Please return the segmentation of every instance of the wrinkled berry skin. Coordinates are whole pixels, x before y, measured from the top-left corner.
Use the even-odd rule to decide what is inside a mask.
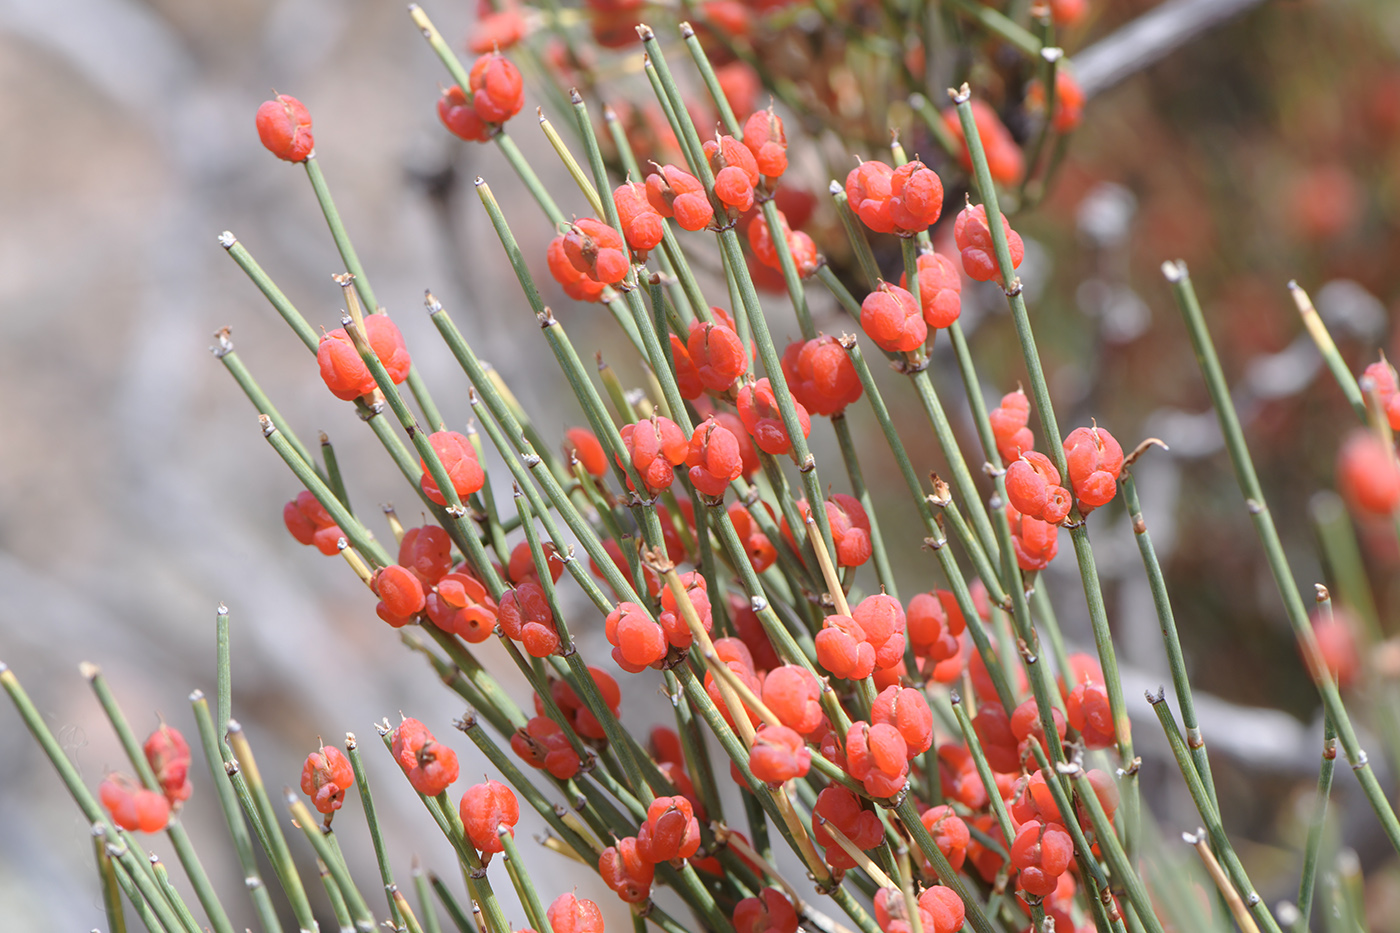
[[[354,782],[354,773],[349,761],[339,749],[334,747],[323,747],[318,751],[310,753],[304,763],[300,783],[302,791],[310,797],[316,810],[328,815],[341,808],[346,791]]]
[[[436,742],[433,736],[420,721],[407,717],[394,732],[391,747],[392,754],[417,792],[430,797],[440,794],[457,779],[459,772],[458,758],[453,750]]]
[[[279,94],[275,99],[264,102],[258,109],[256,116],[256,127],[262,144],[279,159],[290,162],[302,162],[312,155],[314,148],[311,116],[302,102],[294,97]]]

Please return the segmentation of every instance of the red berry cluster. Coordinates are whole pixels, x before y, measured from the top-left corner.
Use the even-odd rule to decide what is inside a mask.
[[[342,400],[351,401],[376,390],[376,382],[367,365],[361,357],[346,329],[342,327],[323,335],[317,350],[317,359],[321,377],[334,396]],[[396,325],[386,314],[371,314],[363,319],[363,338],[385,368],[394,384],[400,384],[406,379],[411,367],[411,359],[401,333]]]
[[[910,161],[896,169],[878,161],[863,162],[848,174],[845,187],[850,207],[867,227],[876,232],[909,236],[926,230],[940,217],[943,201],[943,186],[939,176],[920,162]]]
[[[863,386],[848,354],[835,337],[822,335],[809,340],[792,342],[787,348],[781,360],[782,371],[794,399],[811,414],[830,416],[843,411],[847,406],[860,399],[863,393]]]
[[[470,99],[458,84],[444,90],[438,102],[438,114],[445,127],[455,135],[467,141],[486,141],[496,134],[502,124],[519,112],[523,104],[523,78],[517,67],[496,50],[477,58],[469,74]]]
[[[968,205],[958,216],[955,222],[954,235],[965,273],[974,281],[989,281],[1002,276],[984,206]],[[1013,268],[1019,268],[1024,257],[1024,245],[1003,214],[1001,221]]]
[[[304,490],[284,506],[283,515],[284,523],[293,537],[301,544],[316,547],[326,556],[336,556],[339,552],[338,542],[344,535],[327,511],[311,492]]]
[[[929,251],[919,253],[917,267],[921,311],[927,327],[938,329],[949,327],[959,317],[961,309],[961,276],[955,264],[945,255]],[[907,273],[901,273],[900,287],[907,290]]]

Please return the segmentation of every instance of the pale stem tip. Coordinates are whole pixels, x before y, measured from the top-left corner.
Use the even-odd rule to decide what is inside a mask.
[[[275,426],[270,418],[265,414],[259,414],[259,423],[265,437],[271,437],[276,430]]]
[[[216,614],[220,616],[226,616],[229,612],[228,607],[221,601],[216,608]]]
[[[642,23],[636,25],[636,31],[640,38],[645,42],[654,40],[655,37],[654,32],[649,25]]]
[[[833,179],[828,186],[829,193],[833,195],[837,195],[843,192],[844,188],[839,181]]]
[[[1327,587],[1323,584],[1314,584],[1316,595],[1317,602],[1324,602],[1330,600],[1330,593]]]
[[[688,39],[695,36],[695,32],[689,21],[682,21],[678,26],[679,32],[684,39]]]
[[[570,101],[571,105],[576,106],[580,105],[584,102],[582,96],[577,87],[570,88]]]
[[[238,241],[232,232],[227,230],[219,234],[217,239],[220,245],[227,250],[232,248]]]
[[[948,89],[948,94],[950,98],[955,105],[967,102],[971,96],[970,86],[966,82],[956,89]]]
[[[345,736],[345,743],[347,750],[355,750],[357,747],[357,740],[355,734],[352,732],[347,732]]]
[[[243,731],[240,723],[235,719],[231,719],[227,721],[226,731],[230,734],[239,734]]]
[[[1164,276],[1170,283],[1176,284],[1184,280],[1187,276],[1187,269],[1184,261],[1179,260],[1163,262],[1161,269]]]
[[[79,664],[79,670],[82,677],[90,682],[94,680],[100,675],[101,671],[99,666],[88,661],[84,661]]]
[[[1064,49],[1057,47],[1046,47],[1041,50],[1041,56],[1044,61],[1048,63],[1055,63],[1061,60],[1064,56]]]
[[[199,689],[196,689],[189,694],[188,699],[192,703],[198,702],[204,699],[204,695],[203,691]]]
[[[482,187],[486,185],[484,178],[481,176],[477,176],[474,180],[474,184],[478,187]]]

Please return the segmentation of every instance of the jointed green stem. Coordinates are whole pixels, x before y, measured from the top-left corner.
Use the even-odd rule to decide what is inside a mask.
[[[305,803],[292,791],[288,790],[285,799],[288,809],[322,862],[326,865],[345,902],[356,929],[360,933],[371,933],[375,928],[375,919],[356,886],[329,831],[323,834],[315,817]]]
[[[358,743],[353,733],[346,733],[345,745],[347,757],[352,767],[367,826],[370,833],[381,878],[387,895],[390,915],[397,927],[404,922],[391,892],[396,888],[387,851],[379,826],[374,802],[358,748]]]

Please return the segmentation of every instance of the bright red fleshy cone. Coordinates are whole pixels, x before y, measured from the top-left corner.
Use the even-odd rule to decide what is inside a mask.
[[[949,327],[961,314],[961,275],[956,265],[946,256],[933,252],[920,252],[917,262],[921,312],[928,327],[937,329]],[[899,286],[907,290],[907,273],[902,273]]]
[[[372,591],[381,598],[375,609],[380,618],[395,628],[400,628],[412,621],[413,617],[425,608],[426,600],[422,582],[411,570],[398,565],[390,565],[375,572],[371,582]]]
[[[654,495],[671,486],[674,479],[674,467],[684,464],[689,454],[689,442],[679,427],[667,417],[657,415],[648,420],[623,426],[620,433],[633,465],[650,494]]]
[[[628,182],[615,188],[613,195],[615,205],[626,242],[639,260],[644,259],[647,252],[656,247],[663,240],[664,230],[663,218],[647,198],[645,184]]]
[[[1074,491],[1081,514],[1085,514],[1112,501],[1117,491],[1117,483],[1124,461],[1123,451],[1116,439],[1106,430],[1096,426],[1088,428],[1080,427],[1071,432],[1064,442],[1069,482]]]
[[[256,127],[262,144],[279,159],[291,162],[302,162],[312,155],[314,148],[311,117],[305,105],[294,96],[279,94],[275,99],[267,101],[260,105],[256,114]]]
[[[391,748],[394,757],[417,792],[430,797],[440,794],[458,778],[459,764],[456,754],[452,749],[437,742],[431,732],[418,720],[407,717],[393,733]]]
[[[767,110],[756,111],[748,117],[744,125],[743,142],[753,155],[756,165],[766,184],[771,187],[786,170],[788,162],[786,153],[787,143],[783,122],[770,106]]]
[[[425,597],[425,609],[433,624],[445,632],[459,636],[469,643],[478,644],[490,638],[497,623],[498,605],[488,594],[484,584],[468,572],[460,571],[444,575]]]
[[[502,852],[504,847],[499,834],[501,826],[508,827],[509,836],[514,837],[514,828],[520,817],[519,805],[515,793],[507,786],[492,779],[467,789],[460,802],[459,814],[469,841],[483,855]]]
[[[1030,406],[1029,399],[1020,388],[1004,395],[999,406],[989,413],[989,421],[993,431],[999,456],[1004,466],[1014,462],[1024,453],[1034,449],[1034,437],[1028,426]]]
[[[132,779],[126,775],[111,773],[99,785],[99,799],[115,824],[125,830],[152,833],[158,832],[166,827],[170,813],[170,804],[162,793],[141,787]]]
[[[515,65],[497,51],[482,56],[474,63],[469,75],[470,88],[472,93],[472,105],[479,117],[487,123],[501,124],[517,114],[523,106],[523,77]]]
[[[644,858],[654,864],[680,859],[687,859],[696,854],[700,844],[699,824],[689,800],[682,796],[657,797],[648,805],[647,818],[639,829],[636,842],[638,853]]]
[[[542,587],[532,580],[527,580],[501,596],[497,617],[502,631],[507,637],[520,643],[530,657],[543,658],[559,651],[560,643],[552,610]]]
[[[756,382],[744,385],[739,391],[737,398],[738,414],[746,430],[753,438],[760,450],[775,456],[789,453],[792,447],[792,439],[788,433],[769,379],[765,377]],[[795,410],[804,439],[811,434],[810,418],[805,408],[794,400]]]
[[[955,241],[960,252],[963,268],[968,277],[976,281],[990,281],[1000,276],[1000,270],[986,216],[985,208],[981,205],[969,205],[957,217],[954,230]],[[1003,214],[1001,220],[1007,241],[1013,269],[1019,268],[1024,256],[1024,245],[1020,236],[1012,228]]]
[[[861,398],[863,387],[848,353],[834,336],[822,335],[807,341],[796,341],[788,346],[781,360],[781,367],[794,399],[812,414],[830,416],[842,411],[849,405]]]
[[[983,100],[973,99],[970,103],[977,132],[982,142],[991,178],[1000,185],[1011,185],[1020,181],[1025,169],[1023,153],[995,110]],[[956,141],[963,145],[959,161],[965,170],[972,172],[972,162],[957,109],[951,108],[943,112],[944,124]]]
[[[683,230],[698,231],[708,225],[714,216],[714,210],[705,193],[703,185],[692,175],[674,166],[666,165],[646,178],[647,199],[664,218],[674,217]]]
[[[603,850],[599,858],[598,869],[604,883],[626,903],[633,904],[643,903],[649,899],[654,875],[654,865],[646,859],[640,850],[637,837],[626,837]]]
[[[191,761],[191,753],[187,742],[179,731],[162,722],[160,726],[147,738],[143,746],[143,752],[167,801],[174,809],[191,796],[193,788],[188,778],[188,773]]]
[[[927,325],[911,293],[903,288],[882,282],[876,291],[870,292],[862,302],[860,320],[861,326],[876,345],[888,352],[911,352],[921,349],[928,336]]]
[[[712,498],[722,497],[729,483],[739,478],[742,472],[742,461],[738,439],[727,429],[714,420],[707,420],[695,429],[691,439],[686,464],[689,468],[689,478],[699,492]]]
[[[344,536],[327,511],[310,491],[302,490],[296,498],[285,505],[283,512],[284,523],[295,539],[302,544],[316,547],[326,556],[336,556],[339,552],[338,540]]]
[[[1073,504],[1070,492],[1060,485],[1060,475],[1048,457],[1036,451],[1029,451],[1007,466],[1005,484],[1008,499],[1012,507],[1025,516],[1052,524],[1059,524],[1067,517]]]
[[[735,933],[796,933],[799,923],[798,915],[793,905],[782,892],[774,888],[765,888],[756,896],[743,899],[735,906],[732,917]]]
[[[597,904],[591,900],[577,897],[571,893],[565,893],[556,898],[545,912],[554,933],[604,933],[604,920]]]
[[[1357,428],[1349,435],[1339,451],[1336,470],[1338,490],[1357,511],[1377,516],[1391,515],[1400,505],[1400,465],[1397,461],[1395,452],[1368,430]]]
[[[355,780],[353,769],[345,755],[338,748],[322,746],[318,751],[310,753],[305,760],[300,781],[301,790],[310,797],[316,810],[328,816],[343,806],[345,793]]]
[[[438,457],[459,500],[464,499],[480,490],[485,483],[485,474],[477,459],[475,447],[465,435],[454,431],[440,431],[429,435],[429,443]],[[446,505],[447,501],[427,467],[426,461],[419,459],[423,472],[420,478],[420,487],[429,499],[439,505]]]
[[[557,780],[568,780],[577,775],[581,767],[580,757],[558,724],[542,715],[529,720],[524,728],[517,730],[510,738],[511,748],[518,756],[533,768],[546,771]]]
[[[576,270],[591,280],[604,284],[616,284],[624,279],[630,269],[630,262],[624,242],[615,229],[603,222],[593,218],[582,218],[575,221],[563,235],[563,247],[564,253]]]

